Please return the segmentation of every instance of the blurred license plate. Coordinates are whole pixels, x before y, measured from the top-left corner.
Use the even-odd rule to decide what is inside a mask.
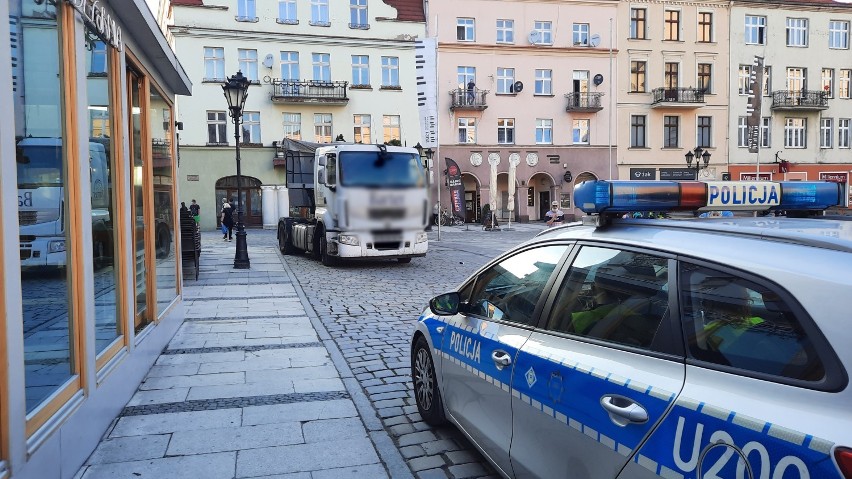
[[[402,240],[402,236],[399,234],[374,234],[374,242],[394,242],[394,241],[398,242]]]

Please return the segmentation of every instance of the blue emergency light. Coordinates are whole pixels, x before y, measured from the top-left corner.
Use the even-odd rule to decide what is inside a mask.
[[[843,186],[839,183],[825,182],[720,181],[706,182],[688,181],[586,181],[575,187],[574,193],[576,206],[587,214],[638,212],[666,212],[684,210],[694,211],[733,210],[765,211],[770,210],[820,210],[844,204]]]

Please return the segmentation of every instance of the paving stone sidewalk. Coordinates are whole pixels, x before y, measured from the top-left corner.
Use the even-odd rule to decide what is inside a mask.
[[[75,476],[79,479],[251,478],[260,477],[285,479],[412,478],[408,467],[321,322],[308,316],[298,285],[294,285],[274,248],[259,242],[249,244],[251,270],[233,270],[234,243],[221,241],[217,234],[204,233],[199,281],[186,280],[183,291],[186,320],[92,455]]]

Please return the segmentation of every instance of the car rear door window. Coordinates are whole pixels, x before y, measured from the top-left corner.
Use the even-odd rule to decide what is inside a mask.
[[[558,291],[551,314],[546,326],[549,330],[604,340],[620,344],[644,348],[651,348],[660,325],[668,310],[668,259],[643,253],[583,245]]]
[[[811,340],[805,332],[800,321],[784,297],[768,286],[728,273],[689,263],[680,263],[680,283],[683,324],[690,356],[696,359],[749,371],[805,381],[819,381],[825,376],[826,370]]]

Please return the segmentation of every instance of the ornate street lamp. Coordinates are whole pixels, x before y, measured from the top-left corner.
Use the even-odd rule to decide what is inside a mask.
[[[250,269],[250,262],[247,251],[246,235],[243,222],[243,212],[241,182],[240,147],[240,127],[244,105],[246,100],[250,82],[239,70],[236,75],[230,77],[222,86],[229,108],[229,112],[235,126],[237,180],[237,240],[234,264],[234,269]]]
[[[695,169],[695,178],[697,181],[700,170],[708,167],[711,155],[708,151],[703,149],[699,146],[692,151],[688,151],[685,155],[685,157],[688,168]],[[693,160],[695,164],[693,167]]]

